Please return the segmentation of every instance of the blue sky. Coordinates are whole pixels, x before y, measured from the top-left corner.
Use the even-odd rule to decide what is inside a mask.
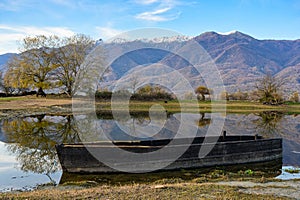
[[[150,27],[154,27],[170,29],[189,36],[195,36],[207,31],[228,32],[234,30],[240,31],[259,39],[300,39],[300,0],[193,0],[190,1],[178,0],[103,0],[99,1],[93,0],[0,0],[0,54],[8,52],[18,52],[18,42],[25,36],[32,36],[41,34],[48,35],[55,34],[61,36],[69,36],[75,33],[83,33],[89,35],[95,39],[103,38],[105,40],[121,32],[139,28]]]

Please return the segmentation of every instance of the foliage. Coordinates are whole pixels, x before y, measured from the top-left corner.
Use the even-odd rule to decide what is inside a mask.
[[[298,92],[294,92],[290,97],[290,101],[294,102],[295,103],[299,102],[299,93]]]
[[[18,118],[10,120],[4,120],[2,128],[6,134],[8,141],[14,144],[8,146],[9,150],[17,155],[17,159],[20,163],[21,169],[26,172],[31,171],[33,172],[47,175],[51,180],[50,174],[59,170],[58,159],[56,154],[55,145],[61,143],[72,143],[80,141],[77,133],[73,118],[71,115],[58,117],[55,118],[44,115],[39,115],[34,117]]]
[[[7,70],[3,78],[3,90],[5,91],[6,95],[10,95],[14,93],[20,93],[28,89],[27,86],[26,82],[27,81],[23,80],[23,74],[20,70],[19,66],[19,62],[21,62],[17,56],[14,56],[7,64]]]
[[[17,56],[15,56],[7,63],[7,71],[4,77],[3,85],[5,89],[6,93],[21,92],[27,91],[29,89],[38,89],[38,93],[44,94],[44,89],[57,88],[63,89],[68,96],[72,96],[77,88],[74,86],[75,78],[78,77],[84,61],[86,56],[94,46],[94,41],[89,37],[81,34],[70,37],[60,38],[57,36],[48,36],[41,35],[33,37],[27,37],[22,41],[21,46],[22,53]]]
[[[112,96],[112,92],[110,91],[96,91],[95,96],[97,99],[110,100]]]
[[[229,93],[227,91],[223,91],[221,94],[220,98],[223,100],[229,100]]]
[[[260,118],[258,119],[253,121],[256,126],[255,129],[257,132],[266,136],[270,136],[270,135],[274,137],[274,135],[281,134],[281,129],[283,128],[280,128],[281,123],[284,118],[284,113],[276,111],[265,111],[255,114]]]
[[[7,75],[5,79],[7,84],[7,86],[17,88],[39,88],[39,90],[43,92],[43,89],[51,88],[51,73],[57,66],[52,62],[53,56],[53,49],[58,47],[58,37],[54,36],[47,37],[42,35],[34,37],[27,37],[23,40],[21,44],[21,49],[24,51],[18,56],[13,57],[8,63],[8,70]]]
[[[290,174],[299,173],[300,171],[300,169],[296,169],[292,168],[293,169],[284,169],[284,171],[290,173]]]
[[[210,124],[211,122],[211,118],[205,118],[205,113],[203,112],[199,113],[201,114],[201,118],[199,120],[197,125],[200,127],[204,127]]]
[[[246,92],[241,92],[239,89],[238,91],[233,93],[229,93],[226,91],[222,92],[221,95],[221,99],[229,101],[230,100],[248,100],[249,98],[249,94]]]
[[[245,171],[245,174],[248,175],[252,176],[254,173],[251,169],[249,169]]]
[[[134,93],[131,97],[132,100],[172,100],[174,99],[170,93],[169,93],[164,89],[159,86],[156,86],[146,85],[138,89],[136,93]]]
[[[248,98],[248,93],[246,92],[241,92],[240,90],[236,92],[232,94],[231,94],[229,98],[231,98],[233,100],[247,100]]]
[[[195,93],[199,95],[201,95],[202,99],[201,97],[201,100],[205,101],[205,95],[210,95],[212,93],[211,90],[210,91],[207,87],[203,86],[200,86],[196,88]]]

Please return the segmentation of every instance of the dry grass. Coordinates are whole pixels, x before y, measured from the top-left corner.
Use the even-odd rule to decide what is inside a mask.
[[[148,111],[150,107],[156,104],[163,106],[166,111],[171,113],[180,112],[196,113],[199,112],[224,112],[226,107],[226,113],[249,113],[267,111],[278,111],[288,113],[300,113],[300,104],[294,105],[280,105],[278,106],[264,105],[260,103],[240,101],[230,101],[225,103],[219,102],[213,102],[213,105],[209,102],[202,102],[196,103],[198,102],[185,101],[180,104],[175,101],[170,101],[167,103],[160,101],[148,102],[134,101],[130,103],[130,111]],[[97,102],[96,104],[97,110],[110,111],[111,107],[110,102]],[[122,102],[118,102],[113,108],[117,110],[122,110],[126,109],[126,103]]]
[[[62,98],[58,99],[50,98],[38,98],[34,96],[27,96],[23,97],[12,97],[0,98],[0,110],[5,110],[12,109],[10,110],[25,109],[30,109],[35,108],[48,107],[56,105],[68,105],[72,104],[72,99]]]
[[[165,184],[161,185],[149,184],[136,184],[121,186],[100,186],[89,188],[82,188],[70,189],[69,187],[38,190],[30,192],[24,192],[12,194],[13,193],[0,194],[0,198],[5,199],[131,199],[201,199],[236,199],[238,200],[243,199],[247,200],[260,199],[289,199],[282,197],[278,197],[271,195],[266,195],[246,194],[241,192],[239,187],[234,187],[221,185],[210,183],[176,183],[174,184]]]
[[[142,174],[95,175],[69,174],[63,178],[65,182],[60,184],[58,187],[52,186],[44,186],[39,189],[30,192],[0,193],[0,199],[215,199],[213,200],[222,199],[247,199],[251,200],[256,199],[288,199],[269,192],[274,188],[267,189],[270,185],[285,186],[286,182],[274,182],[273,170],[269,172],[254,171],[253,175],[249,175],[246,170],[240,170],[236,172],[212,168],[211,170],[207,169],[188,170],[169,172],[165,172]],[[298,181],[294,183],[290,183],[293,187],[298,185]],[[260,190],[260,194],[256,194],[255,189]],[[250,194],[249,189],[252,191]]]
[[[176,101],[169,101],[166,103],[162,101],[149,101],[145,102],[141,101],[130,101],[130,110],[133,111],[140,111],[138,112],[149,111],[150,107],[156,104],[163,106],[166,111],[171,113],[178,112],[188,112],[192,113],[199,112],[212,112],[212,105],[213,105],[214,112],[220,111],[224,111],[225,104],[221,102],[213,102],[213,104],[206,102],[184,101],[180,104]],[[0,98],[0,110],[8,110],[29,109],[33,109],[49,107],[54,106],[61,106],[72,105],[72,98],[62,98],[56,97],[38,98],[34,96],[27,96],[25,97],[16,97]],[[273,106],[267,105],[263,105],[260,103],[240,101],[230,101],[226,103],[226,112],[231,113],[244,113],[265,111],[272,110],[287,112],[300,113],[300,104]],[[103,111],[111,111],[111,105],[110,101],[96,101],[96,109]],[[115,105],[114,109],[119,110],[124,110],[128,105],[124,102],[119,102]]]

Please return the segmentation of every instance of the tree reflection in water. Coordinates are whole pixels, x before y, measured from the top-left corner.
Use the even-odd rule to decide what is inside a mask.
[[[281,127],[283,119],[284,119],[284,113],[276,111],[265,111],[256,114],[259,118],[254,120],[253,122],[255,126],[255,130],[257,130],[257,132],[266,136],[272,137],[277,136],[284,134],[283,131],[283,127]]]
[[[209,118],[205,118],[205,114],[206,113],[202,112],[200,113],[201,117],[199,120],[198,125],[199,127],[203,127],[209,125],[211,123],[211,119]]]
[[[9,150],[15,154],[16,158],[20,165],[22,170],[26,172],[32,172],[42,174],[44,174],[49,177],[50,181],[54,183],[53,179],[49,175],[60,170],[60,166],[56,152],[55,145],[62,143],[74,143],[80,141],[76,129],[72,115],[62,116],[53,116],[39,115],[37,116],[4,120],[2,128],[10,144],[7,145]]]

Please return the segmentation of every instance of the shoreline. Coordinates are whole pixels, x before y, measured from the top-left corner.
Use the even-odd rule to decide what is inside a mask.
[[[259,103],[240,101],[233,101],[227,102],[225,108],[223,103],[213,102],[213,111],[211,102],[201,102],[197,103],[189,101],[184,101],[181,106],[177,102],[173,101],[166,103],[162,101],[134,101],[129,104],[130,112],[136,113],[141,112],[148,112],[152,105],[162,105],[166,111],[171,114],[180,112],[189,113],[221,112],[222,113],[240,113],[242,114],[264,112],[280,112],[288,114],[300,114],[300,104],[290,105],[281,105],[277,106],[263,105]],[[32,96],[24,97],[0,98],[0,120],[4,119],[44,114],[55,115],[67,115],[73,113],[72,107],[72,103],[84,106],[84,101],[78,100],[72,100],[72,98],[37,98]],[[95,110],[91,110],[90,108],[82,109],[81,113],[88,112],[111,113],[111,105],[110,101],[95,101]],[[126,111],[126,104],[121,101],[115,109],[119,111]]]
[[[266,178],[263,176],[254,178],[241,176],[236,178],[231,178],[217,171],[208,174],[206,177],[197,177],[190,181],[186,181],[179,178],[175,178],[161,179],[154,182],[146,183],[132,183],[115,185],[107,184],[98,185],[96,181],[90,181],[68,182],[70,183],[55,186],[46,184],[31,191],[16,191],[0,193],[0,199],[100,199],[168,199],[172,198],[179,199],[247,199],[297,199],[300,195],[300,180],[282,180]]]

